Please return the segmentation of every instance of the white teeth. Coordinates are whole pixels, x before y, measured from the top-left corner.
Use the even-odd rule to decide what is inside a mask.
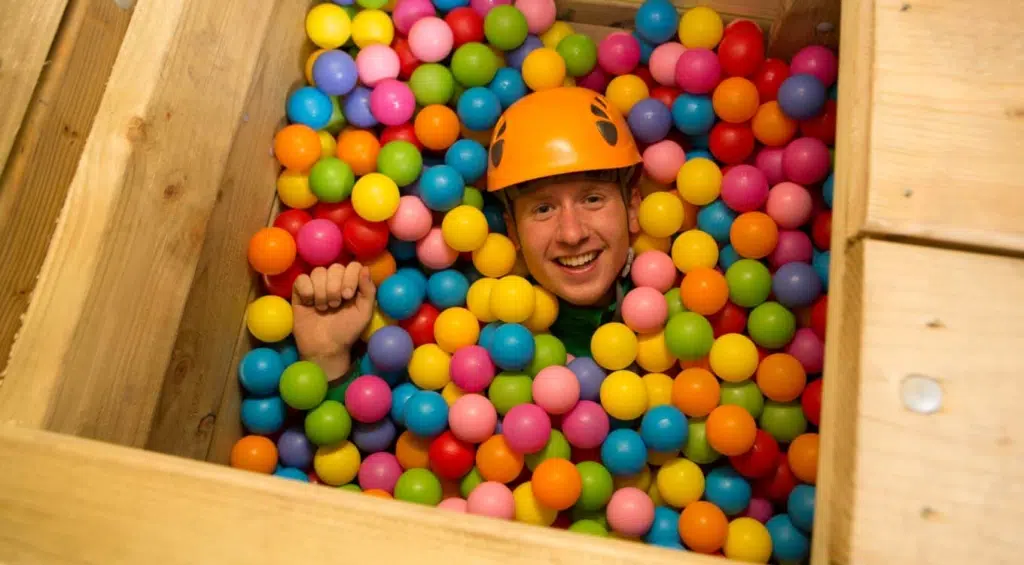
[[[595,259],[597,255],[597,252],[590,252],[579,255],[568,257],[563,257],[557,258],[557,261],[564,266],[575,267],[583,266],[589,263]]]

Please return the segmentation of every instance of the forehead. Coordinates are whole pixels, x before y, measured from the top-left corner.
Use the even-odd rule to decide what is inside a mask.
[[[619,186],[617,182],[588,175],[572,175],[543,180],[531,183],[517,191],[515,200],[530,200],[539,198],[562,197],[568,197],[586,191],[619,192]]]

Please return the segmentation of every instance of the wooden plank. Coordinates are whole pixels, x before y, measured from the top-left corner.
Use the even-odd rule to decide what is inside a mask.
[[[0,322],[0,363],[6,363],[15,336],[25,312],[71,181],[93,122],[131,15],[108,0],[70,0],[46,65],[7,164],[0,179],[0,240],[5,242],[0,250]]]
[[[1024,199],[1020,198],[1024,183],[1024,103],[1020,97],[1024,89],[1024,38],[1019,29],[1024,20],[1024,3],[1008,0],[980,0],[976,2],[950,2],[942,0],[875,0],[874,5],[874,60],[873,75],[868,213],[865,229],[873,233],[905,235],[935,241],[991,247],[1018,252],[1024,251]]]
[[[556,4],[558,8],[558,19],[570,22],[633,30],[635,13],[644,0],[558,0]],[[726,22],[739,18],[745,18],[753,20],[766,28],[780,13],[779,0],[671,0],[681,13],[695,6],[702,5],[710,6],[720,13]]]
[[[437,565],[526,565],[566,563],[597,565],[713,565],[728,562],[709,556],[464,514],[458,514],[397,501],[387,501],[356,493],[240,471],[220,466],[42,431],[0,425],[0,509],[0,562],[59,564],[175,564],[209,562],[260,564],[292,563],[337,564],[340,551],[345,561]],[[68,469],[74,469],[74,480],[68,480]]]
[[[233,138],[251,83],[261,44],[276,2],[269,0],[235,0],[213,3],[199,0],[141,3],[135,10],[67,200],[0,390],[1,419],[132,445],[144,445],[175,337],[172,329],[179,325]]]
[[[839,43],[841,0],[783,0],[780,13],[772,25],[769,40],[768,55],[788,61],[795,53],[805,46],[813,44],[823,45],[837,50]]]

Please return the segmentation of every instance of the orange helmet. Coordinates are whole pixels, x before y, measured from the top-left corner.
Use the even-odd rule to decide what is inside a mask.
[[[512,104],[497,121],[489,151],[487,181],[487,192],[495,192],[524,182],[562,174],[633,167],[643,161],[624,117],[603,96],[592,90],[579,87],[559,87],[529,94]]]

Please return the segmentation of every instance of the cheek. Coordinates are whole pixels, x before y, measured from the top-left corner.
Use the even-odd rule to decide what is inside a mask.
[[[520,252],[528,264],[535,264],[544,258],[545,251],[549,245],[553,235],[552,231],[547,224],[529,222],[522,225],[518,231],[519,236],[521,243]]]

